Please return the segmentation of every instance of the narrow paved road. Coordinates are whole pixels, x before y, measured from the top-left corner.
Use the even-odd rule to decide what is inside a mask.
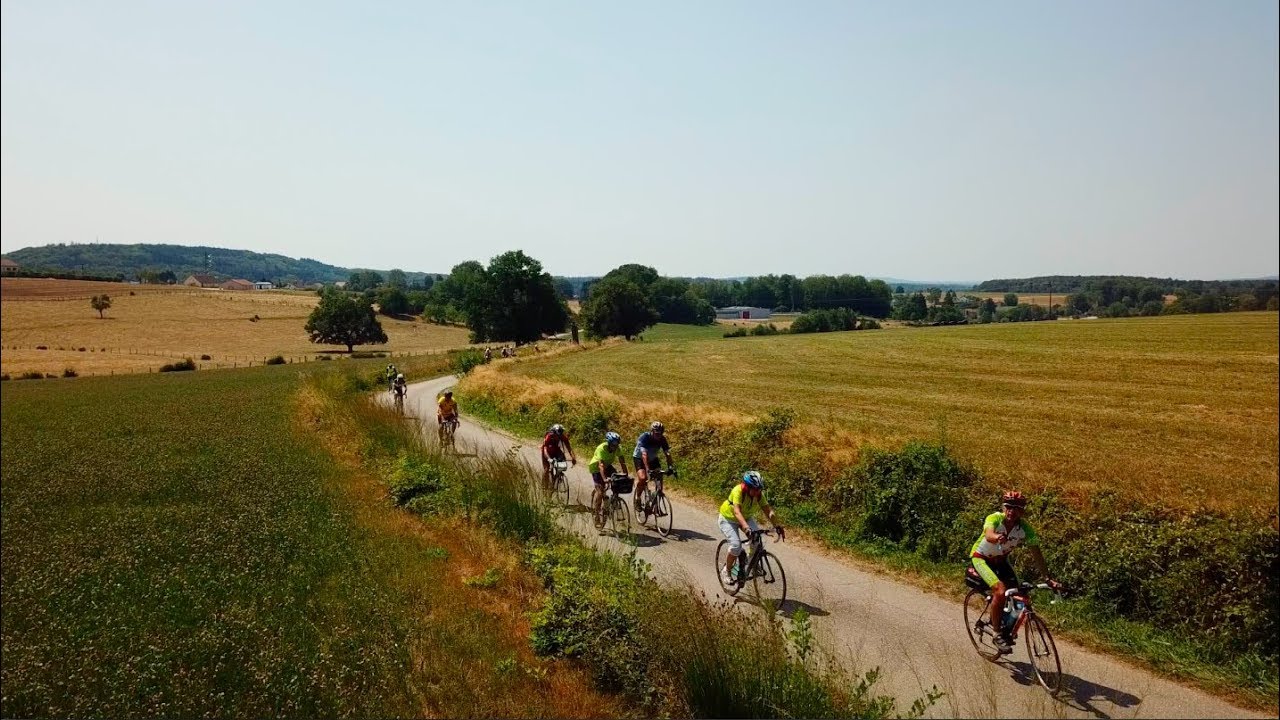
[[[932,710],[933,716],[998,717],[1142,717],[1165,718],[1266,717],[1061,640],[1057,641],[1064,671],[1064,689],[1055,700],[1029,679],[1025,648],[1020,644],[1002,664],[987,663],[975,653],[964,629],[960,604],[860,568],[819,549],[795,542],[771,543],[769,547],[783,561],[788,581],[788,605],[808,610],[818,636],[860,668],[881,667],[880,690],[909,701],[934,684],[948,693]],[[656,532],[632,525],[639,556],[651,564],[659,580],[687,585],[711,598],[723,597],[712,565],[719,539],[715,509],[704,500],[673,497],[674,529],[669,538],[660,538]],[[575,447],[581,464],[569,471],[573,497],[562,523],[602,547],[619,553],[631,548],[595,531],[583,506],[590,503],[591,481],[584,466],[594,444],[580,439]],[[526,463],[541,468],[536,445],[479,423],[465,416],[456,442],[460,453],[504,453],[516,447]],[[434,427],[436,396],[457,380],[451,376],[410,385],[405,411]]]

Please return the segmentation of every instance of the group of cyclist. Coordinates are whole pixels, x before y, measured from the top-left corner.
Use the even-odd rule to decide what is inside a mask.
[[[1062,586],[1051,577],[1040,549],[1039,536],[1025,517],[1028,497],[1015,489],[1001,495],[1001,510],[985,517],[982,533],[970,549],[970,566],[991,592],[989,624],[995,632],[995,645],[1001,653],[1011,652],[1013,641],[1000,621],[1006,593],[1019,589],[1019,582],[1011,562],[1014,551],[1025,544],[1036,569],[1056,591]],[[765,479],[760,471],[752,469],[744,472],[719,507],[718,528],[731,545],[720,574],[725,585],[732,583],[730,571],[743,549],[742,538],[759,529],[758,520],[763,513],[780,539],[785,539],[785,531],[765,495]],[[634,508],[640,512],[641,499],[651,475],[662,470],[664,457],[668,470],[674,466],[664,424],[656,421],[639,435],[630,456],[635,472]],[[593,481],[592,510],[598,528],[607,485],[620,468],[623,475],[628,474],[628,464],[620,433],[610,430],[596,447],[587,465]],[[551,426],[543,437],[540,450],[545,482],[550,482],[552,463],[568,460],[575,466],[577,461],[566,427],[558,423]],[[447,391],[438,402],[438,422],[457,421],[458,405]],[[403,386],[403,375],[388,365],[388,377],[393,386]]]
[[[437,398],[437,409],[438,437],[443,441],[446,423],[450,423],[456,428],[460,420],[458,403],[454,400],[452,390],[447,390]],[[389,391],[397,400],[402,400],[407,392],[407,384],[404,374],[393,364],[389,364],[383,373],[388,385]]]

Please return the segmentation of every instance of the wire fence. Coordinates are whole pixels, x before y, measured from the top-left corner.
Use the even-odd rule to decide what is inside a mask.
[[[303,364],[337,359],[400,358],[447,354],[453,348],[403,351],[377,350],[357,350],[351,353],[343,351],[332,351],[301,354],[253,355],[214,355],[207,353],[200,354],[130,348],[91,348],[83,347],[2,345],[3,349],[26,350],[44,350],[125,354],[169,359],[180,361],[189,359],[196,363],[199,369],[234,369],[269,365]],[[82,372],[74,369],[68,361],[62,374],[39,371],[45,379],[123,375],[161,372],[163,365],[154,365],[98,371],[90,370]],[[14,379],[33,379],[37,371],[29,370],[14,374],[4,373]],[[66,370],[73,370],[75,375],[65,375]]]

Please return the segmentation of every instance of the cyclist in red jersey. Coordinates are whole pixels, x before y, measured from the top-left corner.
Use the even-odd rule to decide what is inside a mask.
[[[566,450],[572,463],[576,466],[576,457],[572,449],[566,429],[560,424],[554,424],[544,436],[540,449],[545,483],[550,484],[550,470],[552,462],[564,460]]]

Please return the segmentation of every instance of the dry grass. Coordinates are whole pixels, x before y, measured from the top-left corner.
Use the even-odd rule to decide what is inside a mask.
[[[5,278],[0,306],[0,365],[5,373],[15,374],[31,370],[59,373],[68,366],[83,374],[144,372],[181,357],[212,356],[201,366],[228,367],[262,363],[264,359],[278,354],[297,361],[346,348],[310,344],[303,327],[318,298],[314,293],[265,291],[242,292],[159,286],[131,286],[126,284],[15,278]],[[368,346],[364,349],[404,353],[431,352],[467,344],[466,329],[380,317],[390,342],[382,346]],[[102,320],[89,306],[87,297],[102,292],[110,293],[113,304]],[[35,350],[41,344],[49,350]]]
[[[1275,507],[1278,445],[1278,332],[1275,312],[887,330],[872,332],[627,344],[522,361],[504,368],[511,378],[476,376],[474,383],[508,383],[506,392],[518,397],[574,392],[607,393],[645,401],[644,414],[709,421],[784,406],[795,409],[804,423],[793,440],[826,448],[832,460],[848,461],[862,444],[891,445],[913,438],[942,438],[997,481],[1033,489],[1057,487],[1082,504],[1097,490],[1110,489],[1183,507]]]

